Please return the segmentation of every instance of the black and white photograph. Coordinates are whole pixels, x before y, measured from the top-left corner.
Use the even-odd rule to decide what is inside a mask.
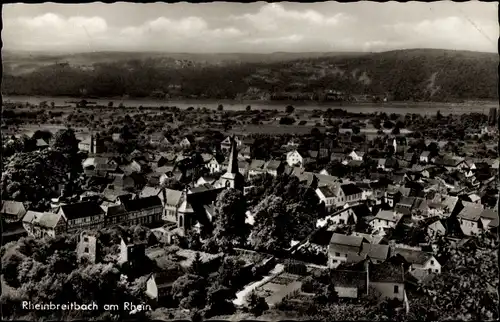
[[[212,2],[202,3],[179,2],[171,3],[11,3],[2,5],[1,216],[1,320],[8,321],[336,321],[499,321],[498,224],[499,185],[498,2],[397,2]]]

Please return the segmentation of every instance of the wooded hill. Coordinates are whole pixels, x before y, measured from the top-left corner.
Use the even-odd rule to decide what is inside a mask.
[[[8,52],[4,60],[4,72],[2,90],[4,95],[83,96],[108,97],[128,95],[132,97],[151,97],[233,99],[270,99],[280,97],[304,99],[317,99],[318,95],[329,91],[341,92],[353,95],[388,95],[392,100],[443,101],[452,101],[472,99],[497,99],[498,55],[490,53],[428,49],[414,49],[374,53],[316,53],[292,54],[288,53],[260,54],[152,54],[112,53],[97,53],[51,56],[33,56],[18,60]]]

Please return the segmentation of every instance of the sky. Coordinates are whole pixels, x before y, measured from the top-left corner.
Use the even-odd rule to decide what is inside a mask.
[[[217,2],[204,4],[178,3],[174,4],[158,3],[145,4],[123,3],[56,4],[52,3],[34,4],[9,4],[3,6],[3,24],[2,37],[4,49],[11,50],[58,52],[119,51],[150,51],[190,53],[228,53],[315,52],[350,51],[377,52],[396,49],[427,48],[497,52],[497,41],[499,36],[498,15],[498,4],[475,1],[460,3],[448,1],[427,3],[419,2],[400,3],[396,2],[377,3],[364,1],[351,3],[323,2],[306,4],[289,2],[274,3],[258,2],[246,4]]]

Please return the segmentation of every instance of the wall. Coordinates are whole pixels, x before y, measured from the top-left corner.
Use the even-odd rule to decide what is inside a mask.
[[[479,227],[477,222],[473,222],[468,220],[459,219],[460,223],[460,226],[463,232],[466,236],[471,236],[479,234],[481,231],[481,229]]]
[[[340,298],[357,298],[358,296],[358,289],[355,287],[339,287],[335,286],[334,288]]]
[[[370,282],[370,286],[372,287],[379,292],[380,292],[382,298],[394,299],[394,298],[398,299],[402,301],[404,298],[404,284],[402,283],[384,282]],[[399,288],[399,289],[397,294],[394,293],[394,287],[396,284]]]

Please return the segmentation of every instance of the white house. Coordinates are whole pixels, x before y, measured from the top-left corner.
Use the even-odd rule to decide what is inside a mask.
[[[347,236],[342,234],[334,233],[330,241],[328,248],[328,267],[335,269],[342,263],[348,262],[347,261],[348,254],[355,254],[359,252],[365,239],[361,237],[351,236]]]
[[[228,136],[221,142],[221,150],[227,152],[229,152],[231,148],[231,138],[232,137]],[[242,142],[236,135],[234,138],[235,142],[236,140],[237,147],[240,147],[242,143]]]
[[[420,154],[419,158],[419,162],[424,163],[429,163],[430,161],[429,162],[430,151],[424,151]]]
[[[286,161],[290,167],[299,166],[303,167],[303,157],[299,154],[297,150],[295,150],[288,152],[286,155]]]
[[[332,208],[338,205],[337,200],[339,192],[339,186],[331,186],[327,185],[329,186],[323,186],[319,187],[316,189],[316,193],[321,202],[324,202],[326,208]]]
[[[409,271],[411,273],[418,270],[423,271],[429,274],[441,274],[441,265],[431,253],[424,252],[419,250],[415,250],[404,248],[394,248],[394,254],[400,255],[411,265]]]
[[[363,152],[357,151],[353,151],[349,154],[349,158],[350,156],[352,160],[359,161],[363,161],[363,160],[365,153]]]
[[[191,142],[187,139],[189,138],[184,137],[179,144],[182,148],[189,148],[191,146]]]
[[[250,178],[254,176],[262,174],[266,172],[264,168],[266,162],[263,160],[254,159],[250,164],[249,168],[248,169],[248,177]]]
[[[222,171],[222,163],[219,163],[215,157],[212,157],[209,162],[206,163],[206,167],[209,169],[210,173],[216,173]]]
[[[333,230],[336,226],[340,225],[351,224],[355,224],[357,221],[357,217],[352,208],[344,208],[332,214],[327,216],[323,219],[317,220],[316,227],[321,227],[328,226],[328,230]]]
[[[457,217],[458,221],[459,221],[462,232],[467,236],[472,236],[479,235],[483,230],[482,223],[480,219],[484,209],[485,208],[481,205],[476,204],[467,202],[463,202],[464,206],[458,214]]]
[[[403,214],[393,211],[381,210],[376,216],[370,223],[370,225],[375,232],[384,233],[386,229],[395,228],[403,217]]]

